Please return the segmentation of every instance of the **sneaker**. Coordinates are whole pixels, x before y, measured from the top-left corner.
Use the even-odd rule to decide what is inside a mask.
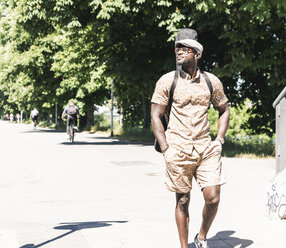
[[[77,131],[78,131],[78,127],[76,126],[74,126],[74,130]]]
[[[198,238],[198,234],[195,236],[194,243],[196,247],[197,248],[209,248],[208,243],[207,245],[207,240],[199,240]]]

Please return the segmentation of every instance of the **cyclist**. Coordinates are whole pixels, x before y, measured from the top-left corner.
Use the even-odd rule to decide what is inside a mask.
[[[30,116],[32,120],[34,127],[35,129],[36,127],[36,126],[38,123],[38,118],[39,112],[35,107],[31,112]]]
[[[68,137],[69,137],[69,127],[71,122],[74,121],[74,128],[77,132],[78,131],[77,124],[77,119],[79,119],[79,110],[77,106],[75,105],[73,101],[69,101],[68,105],[67,105],[62,114],[62,119],[65,120],[65,116],[67,116],[67,124],[66,129]]]

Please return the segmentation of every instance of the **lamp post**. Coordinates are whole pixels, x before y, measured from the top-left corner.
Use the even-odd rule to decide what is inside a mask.
[[[57,128],[57,118],[58,112],[57,107],[57,103],[55,103],[55,128]]]
[[[113,137],[113,78],[111,81],[111,137]]]

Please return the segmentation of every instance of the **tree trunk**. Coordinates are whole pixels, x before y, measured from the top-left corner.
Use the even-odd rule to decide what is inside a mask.
[[[143,128],[145,128],[149,129],[150,127],[150,102],[145,98],[142,99],[143,111],[143,118],[144,116]]]
[[[86,126],[87,130],[90,130],[91,128],[94,124],[94,110],[92,106],[91,108],[89,108],[86,112]]]

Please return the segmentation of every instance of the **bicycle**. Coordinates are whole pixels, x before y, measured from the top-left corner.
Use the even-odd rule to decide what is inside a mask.
[[[37,124],[37,119],[35,118],[32,119],[34,129],[36,129],[36,127],[38,123]]]
[[[70,142],[74,143],[72,142],[74,142],[75,130],[74,120],[72,119],[69,120],[68,129],[68,133]]]

